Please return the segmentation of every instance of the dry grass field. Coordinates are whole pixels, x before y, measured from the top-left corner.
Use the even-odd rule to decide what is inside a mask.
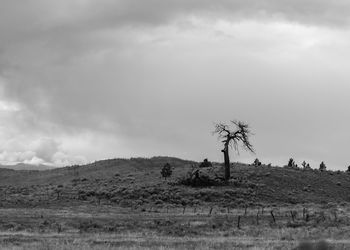
[[[104,205],[100,206],[83,206],[52,208],[9,208],[0,210],[0,218],[1,224],[0,241],[1,249],[164,249],[292,249],[296,247],[302,242],[318,242],[325,239],[330,249],[349,249],[350,210],[347,206],[327,208],[313,204],[307,206],[277,207],[257,208],[235,209],[228,211],[220,207],[198,209],[191,207],[184,211],[180,208],[165,208],[152,211],[143,211]],[[303,212],[305,207],[307,211],[308,219]],[[273,211],[275,222],[272,217],[271,211]],[[240,218],[240,224],[238,227],[238,218]]]

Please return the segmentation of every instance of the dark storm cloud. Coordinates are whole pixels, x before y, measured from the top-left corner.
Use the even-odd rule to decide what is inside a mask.
[[[201,15],[206,14],[221,18],[225,15],[234,19],[259,18],[283,18],[297,22],[315,25],[347,26],[349,23],[349,17],[350,3],[345,0],[336,1],[318,0],[296,0],[292,1],[286,0],[220,0],[216,1],[206,0],[169,0],[165,1],[159,0],[149,0],[145,1],[131,0],[123,0],[121,1],[86,1],[85,11],[86,9],[86,16],[82,15],[78,24],[86,22],[92,27],[100,25],[105,26],[125,25],[129,24],[144,25],[159,25],[174,18],[189,15]]]
[[[350,3],[344,0],[338,1],[316,0],[309,0],[305,1],[299,0],[294,1],[284,0],[261,0],[257,1],[251,0],[221,0],[217,1],[205,0],[175,0],[163,1],[159,0],[143,1],[132,0],[130,1],[120,1],[115,4],[115,12],[111,21],[118,23],[159,24],[164,22],[176,16],[191,14],[209,14],[220,18],[224,13],[229,17],[241,19],[252,18],[283,18],[297,22],[315,25],[347,26],[349,23],[349,17]]]
[[[349,17],[350,3],[345,0],[334,1],[318,0],[296,0],[292,1],[286,0],[219,0],[215,1],[207,0],[148,0],[144,1],[134,0],[69,1],[65,0],[59,1],[30,0],[23,2],[18,2],[7,0],[1,0],[0,16],[2,21],[0,25],[0,30],[10,35],[1,39],[5,40],[14,37],[34,37],[46,32],[55,32],[59,35],[65,32],[72,32],[87,31],[92,29],[111,28],[122,25],[160,25],[176,18],[188,15],[210,15],[222,18],[244,19],[267,18],[285,18],[292,21],[316,25],[338,25],[345,26],[349,24]]]

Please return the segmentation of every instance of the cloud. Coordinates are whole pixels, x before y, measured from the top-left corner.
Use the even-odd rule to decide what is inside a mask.
[[[33,141],[31,147],[36,153],[36,156],[41,159],[42,159],[47,162],[51,162],[54,155],[55,154],[59,151],[59,143],[51,138],[40,138],[40,139]]]
[[[87,162],[85,157],[81,156],[73,156],[69,154],[65,153],[60,144],[52,138],[41,138],[37,139],[27,135],[25,136],[18,137],[4,142],[6,143],[0,148],[0,163],[4,164],[13,163],[17,163],[21,162],[35,165],[44,164],[56,166],[65,166],[73,164],[81,164]]]
[[[53,124],[46,120],[41,122],[36,115],[19,103],[3,100],[0,103],[0,117],[1,121],[0,130],[0,139],[1,143],[0,150],[0,163],[5,164],[21,162],[31,164],[45,164],[57,166],[71,165],[68,163],[82,163],[87,161],[84,157],[67,153],[61,146],[62,142],[59,142],[60,135],[62,132]]]
[[[81,1],[63,0],[59,1],[30,0],[23,3],[19,3],[9,0],[1,0],[0,21],[0,29],[3,34],[1,38],[2,45],[13,45],[24,42],[30,46],[38,40],[43,40],[40,46],[45,46],[49,43],[69,47],[73,46],[76,51],[90,45],[91,41],[98,42],[98,38],[94,40],[94,35],[109,31],[113,32],[123,27],[135,27],[160,26],[191,17],[211,17],[236,21],[255,20],[289,21],[301,24],[320,26],[345,27],[349,25],[349,17],[350,3],[345,0],[334,1],[320,0],[297,0],[293,1],[283,0],[220,0],[216,1],[206,0],[150,0],[146,1],[130,0],[102,0],[97,2],[93,0]]]
[[[331,135],[323,136],[323,142],[317,137],[323,131],[334,131],[335,124],[327,124],[323,129],[319,126],[325,115],[322,110],[341,127],[349,126],[349,118],[343,116],[341,107],[347,103],[348,57],[348,32],[350,4],[345,1],[308,0],[304,1],[268,0],[262,1],[160,0],[138,1],[133,0],[67,1],[28,0],[24,3],[0,0],[0,85],[1,89],[0,102],[0,139],[2,143],[0,160],[56,163],[60,165],[105,157],[166,154],[183,156],[190,159],[210,157],[220,159],[219,145],[211,134],[212,122],[236,118],[245,120],[257,129],[255,142],[269,158],[287,158],[292,154],[307,152],[316,158],[325,154],[334,143]],[[347,159],[339,153],[342,164]],[[270,142],[280,145],[288,144],[285,149]]]
[[[285,19],[296,23],[315,25],[347,26],[349,22],[348,16],[350,5],[346,0],[333,1],[321,0],[308,0],[304,1],[300,0],[293,1],[283,0],[220,0],[216,1],[206,0],[169,0],[165,1],[159,0],[140,1],[136,0],[121,0],[113,1],[109,0],[95,1],[69,1],[68,0],[58,2],[32,1],[22,8],[26,8],[33,11],[37,10],[41,12],[41,16],[47,18],[57,23],[54,27],[60,28],[64,25],[70,24],[71,29],[80,29],[88,27],[93,28],[111,28],[124,25],[128,26],[159,25],[166,23],[178,18],[182,18],[186,16],[200,16],[207,15],[222,18],[231,18],[239,20],[254,19]]]
[[[35,158],[35,152],[29,151],[24,151],[16,152],[14,151],[10,152],[5,150],[1,152],[0,153],[0,162],[3,163],[8,164],[6,163],[22,162],[26,161],[31,160],[34,158]]]
[[[302,1],[274,0],[253,1],[237,0],[222,0],[216,1],[204,0],[194,0],[190,1],[180,0],[160,1],[162,0],[146,1],[141,2],[134,0],[129,1],[119,1],[110,9],[117,12],[112,20],[114,23],[139,24],[160,24],[177,17],[181,17],[187,15],[201,15],[205,14],[222,18],[231,18],[240,20],[251,19],[284,19],[303,24],[315,25],[348,26],[349,22],[348,12],[350,8],[350,4],[344,0],[339,1],[313,0]],[[107,4],[106,8],[112,7]]]
[[[71,156],[65,153],[61,152],[56,152],[52,157],[52,161],[54,166],[65,166],[77,164],[86,164],[87,162],[86,158],[82,156]]]

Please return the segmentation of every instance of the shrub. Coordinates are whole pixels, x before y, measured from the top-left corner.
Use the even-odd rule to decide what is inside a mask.
[[[260,159],[256,158],[253,163],[253,166],[257,167],[262,165],[262,163],[258,160]]]
[[[350,173],[350,167],[349,165],[346,172],[349,173]]]
[[[103,227],[103,225],[99,223],[95,222],[91,220],[88,221],[84,220],[85,221],[80,221],[78,225],[78,230],[79,228],[80,233],[84,232],[97,231]]]
[[[192,171],[188,172],[186,176],[183,177],[178,180],[178,184],[196,187],[213,186],[218,185],[222,185],[223,181],[223,178],[216,175],[215,176],[211,173],[203,171],[199,169],[195,169]]]
[[[295,162],[293,158],[290,158],[288,162],[288,167],[295,167],[296,163],[295,165]]]
[[[295,169],[298,169],[298,166],[295,162],[293,158],[290,158],[288,162],[288,165],[284,167]]]
[[[320,171],[326,171],[326,166],[324,162],[322,161],[319,168]]]
[[[303,170],[311,170],[311,168],[308,162],[307,164],[304,160],[301,165],[303,166]]]
[[[212,163],[209,161],[207,160],[209,159],[204,159],[202,163],[200,163],[199,168],[203,168],[212,167]]]
[[[170,164],[168,163],[166,163],[163,167],[161,171],[161,174],[164,179],[165,177],[165,180],[172,175],[172,168]]]

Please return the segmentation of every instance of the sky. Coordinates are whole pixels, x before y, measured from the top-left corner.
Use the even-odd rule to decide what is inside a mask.
[[[250,138],[257,154],[231,152],[231,160],[252,163],[255,158],[273,165],[285,165],[291,156],[300,165],[303,159],[316,169],[323,160],[329,169],[345,170],[350,163],[349,147],[350,139],[350,113],[346,109],[350,101],[350,2],[345,0],[332,1],[328,0],[154,0],[28,0],[24,1],[0,0],[0,164],[11,164],[19,162],[60,166],[85,163],[110,158],[148,157],[164,155],[199,161],[206,159],[222,162],[221,143],[213,133],[215,122],[230,123],[230,119],[249,123],[253,134]]]

